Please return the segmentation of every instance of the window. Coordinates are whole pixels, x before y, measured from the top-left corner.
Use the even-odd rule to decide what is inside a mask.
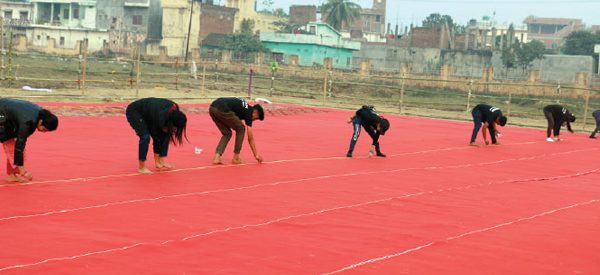
[[[72,11],[73,11],[73,19],[79,19],[80,17],[80,12],[79,7],[74,7]]]
[[[28,11],[22,11],[18,14],[20,14],[20,19],[23,20],[27,20],[29,19],[29,15]]]
[[[60,46],[64,46],[65,44],[65,37],[60,37],[60,43],[59,41],[60,45]]]
[[[4,18],[7,19],[12,19],[12,10],[8,10],[4,11]]]
[[[380,15],[376,15],[376,20],[374,21],[379,22],[380,22],[381,18],[381,16]]]
[[[141,25],[143,24],[142,20],[142,16],[140,15],[135,15],[133,16],[133,20],[132,24],[135,25]]]
[[[314,33],[312,34],[316,33],[316,26],[310,26],[310,33]]]
[[[69,9],[64,9],[63,12],[63,18],[65,19],[69,19]]]
[[[41,40],[41,36],[39,35],[37,35],[37,40]]]
[[[349,56],[347,59],[347,64],[345,65],[350,66],[351,64],[351,59]]]

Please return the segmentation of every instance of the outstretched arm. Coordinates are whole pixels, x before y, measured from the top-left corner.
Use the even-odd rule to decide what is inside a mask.
[[[252,127],[248,126],[246,126],[247,130],[248,140],[248,142],[255,158],[259,163],[262,163],[263,159],[262,158],[258,153],[257,151]]]
[[[487,139],[487,129],[489,126],[487,122],[485,122],[484,124],[483,122],[482,131],[481,129],[482,136],[486,145],[490,144],[489,143],[489,141]]]

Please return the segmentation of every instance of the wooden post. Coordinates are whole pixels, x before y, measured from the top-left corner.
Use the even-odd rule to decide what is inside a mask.
[[[404,103],[405,85],[405,80],[404,76],[405,75],[401,76],[401,85],[400,96],[399,107],[399,111],[400,115],[402,115],[404,111]]]
[[[585,101],[584,116],[583,121],[583,125],[582,130],[585,131],[587,122],[589,108],[590,90],[586,90]],[[593,127],[595,127],[594,125]]]
[[[248,99],[249,99],[253,98],[251,97],[252,93],[252,84],[253,76],[254,72],[253,69],[250,69],[249,71],[249,75],[248,92]]]
[[[328,90],[328,97],[332,97],[333,95],[332,96],[333,82],[333,72],[331,69],[328,73],[329,81],[328,80],[329,85]]]
[[[141,44],[139,44],[138,47],[137,63],[136,68],[136,97],[139,97],[139,87],[141,83]]]
[[[324,71],[323,94],[323,96],[322,100],[323,100],[322,104],[325,105],[326,101],[327,90],[328,80],[328,72],[326,68]]]
[[[175,77],[175,82],[176,90],[178,90],[179,73],[179,58],[176,58],[175,67],[175,72],[176,70]]]
[[[205,86],[206,74],[206,65],[203,65],[202,80],[201,92],[201,96],[206,96]]]
[[[85,89],[87,72],[87,43],[84,43],[85,47],[85,49],[83,53],[83,59],[82,78],[82,95],[86,94],[85,93]]]
[[[508,103],[507,112],[507,116],[510,116],[512,103],[512,91],[509,91]]]
[[[560,104],[561,89],[560,80],[557,85],[556,92],[557,90],[557,96],[556,103],[559,104]]]
[[[468,94],[468,98],[467,103],[466,112],[469,112],[470,108],[470,105],[472,94],[473,80],[470,80],[469,83]]]

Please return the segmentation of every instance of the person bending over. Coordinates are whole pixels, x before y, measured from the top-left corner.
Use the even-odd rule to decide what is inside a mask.
[[[187,117],[179,108],[177,104],[170,100],[162,98],[144,98],[133,102],[127,106],[126,113],[127,120],[139,138],[138,155],[138,172],[146,174],[152,172],[145,166],[150,140],[152,137],[155,166],[159,171],[172,169],[172,165],[165,162],[169,148],[169,143],[176,145],[182,145],[184,136],[187,141],[186,131],[187,123]]]
[[[503,115],[501,109],[485,104],[478,104],[472,109],[472,114],[474,125],[473,131],[471,136],[470,145],[477,146],[475,142],[478,133],[481,128],[481,130],[485,145],[489,145],[489,142],[487,138],[487,132],[489,131],[490,136],[492,144],[498,144],[497,137],[500,133],[497,129],[497,125],[505,126],[507,122],[507,117]]]
[[[27,171],[24,166],[25,150],[28,137],[32,135],[36,130],[42,132],[55,131],[58,126],[58,118],[48,110],[44,109],[37,105],[27,101],[12,99],[0,99],[0,142],[2,142],[6,154],[7,162],[7,176],[6,181],[13,182],[24,182],[32,180],[33,176],[31,172]]]
[[[213,164],[223,164],[221,158],[232,136],[232,130],[236,132],[234,151],[234,155],[232,161],[233,164],[241,164],[242,162],[240,155],[245,134],[247,131],[248,141],[255,159],[258,163],[262,163],[263,159],[257,151],[253,132],[253,121],[258,120],[264,120],[264,112],[261,104],[249,105],[244,99],[231,97],[219,98],[212,102],[209,109],[209,113],[213,121],[221,133],[222,136],[217,146],[215,156],[213,160]]]
[[[547,130],[547,141],[549,142],[560,141],[560,132],[561,126],[566,125],[569,132],[574,133],[571,127],[570,123],[575,122],[576,118],[570,111],[561,105],[555,104],[544,106],[543,111],[548,123]],[[552,131],[554,135],[554,139],[551,137]]]
[[[346,156],[348,157],[352,157],[355,146],[360,134],[362,126],[372,139],[372,145],[369,152],[369,156],[375,155],[379,157],[386,157],[386,155],[381,152],[379,140],[380,135],[384,135],[390,126],[389,121],[378,114],[373,106],[363,106],[358,110],[356,111],[355,115],[348,119],[348,123],[352,123],[353,127],[353,135],[351,140],[349,149]]]

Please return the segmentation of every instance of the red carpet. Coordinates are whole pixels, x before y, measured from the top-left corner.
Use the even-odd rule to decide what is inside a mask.
[[[598,163],[600,141],[589,140],[586,134],[564,134],[565,142],[545,143],[545,130],[506,127],[501,138],[502,146],[474,148],[467,145],[472,123],[387,115],[393,127],[381,138],[382,150],[389,158],[366,158],[371,138],[362,132],[353,159],[344,158],[353,128],[344,122],[352,112],[296,106],[272,106],[265,121],[256,122],[254,128],[258,149],[266,161],[261,165],[255,164],[246,142],[242,154],[246,164],[238,166],[214,166],[210,164],[220,135],[201,105],[189,106],[188,145],[171,148],[169,160],[177,170],[149,175],[136,175],[137,138],[119,111],[120,104],[112,104],[104,116],[80,116],[76,110],[61,119],[59,129],[56,133],[35,133],[28,142],[27,168],[34,173],[34,181],[27,184],[2,184],[0,188],[0,272],[10,274],[383,274],[600,274],[600,173]],[[231,160],[232,140],[224,157],[225,161]],[[202,155],[194,154],[194,147],[204,148]]]

